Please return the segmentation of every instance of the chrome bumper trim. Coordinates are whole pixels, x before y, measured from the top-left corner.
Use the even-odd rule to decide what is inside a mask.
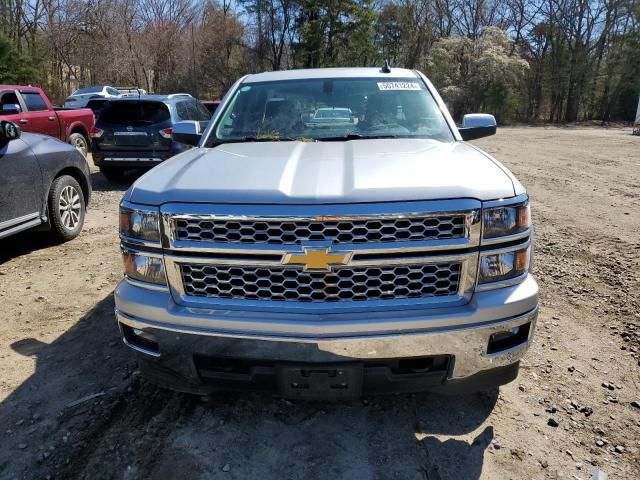
[[[399,334],[322,338],[290,337],[222,332],[190,328],[185,326],[161,324],[131,317],[116,308],[116,315],[118,322],[139,330],[152,329],[173,333],[219,338],[222,344],[228,344],[229,348],[221,348],[220,353],[233,352],[234,357],[254,358],[258,350],[263,358],[269,357],[274,360],[295,360],[295,356],[310,348],[329,358],[355,359],[400,358],[434,355],[452,355],[454,359],[454,366],[449,379],[465,378],[479,372],[512,364],[520,360],[529,348],[534,330],[538,311],[537,307],[523,315],[489,322],[421,332],[410,332]],[[487,347],[490,336],[525,324],[532,323],[527,341],[510,349],[487,355]],[[189,355],[199,352],[181,351],[180,354]],[[260,342],[259,351],[253,342]],[[161,357],[163,346],[160,342]],[[178,336],[174,341],[180,341]],[[242,349],[237,348],[242,344]]]

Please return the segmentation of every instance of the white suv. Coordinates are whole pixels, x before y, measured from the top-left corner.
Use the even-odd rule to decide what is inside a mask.
[[[99,98],[121,98],[121,93],[116,88],[108,86],[94,86],[90,87],[81,88],[73,92],[65,101],[64,108],[85,108],[90,99]]]

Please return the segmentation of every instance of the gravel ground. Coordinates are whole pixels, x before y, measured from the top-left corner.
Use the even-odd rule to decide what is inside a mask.
[[[325,478],[362,479],[543,479],[640,478],[640,138],[630,136],[630,129],[560,128],[526,128],[501,129],[497,136],[476,142],[508,166],[529,189],[536,228],[536,274],[541,286],[542,303],[535,343],[525,359],[519,379],[497,391],[461,397],[443,397],[431,394],[373,397],[350,403],[294,403],[269,396],[224,394],[206,399],[161,390],[140,378],[133,354],[120,342],[113,316],[113,288],[121,276],[116,227],[118,201],[126,187],[108,183],[99,173],[93,173],[94,195],[82,236],[66,245],[51,244],[41,233],[28,233],[0,242],[0,479],[183,479],[187,474],[190,479],[296,479]]]

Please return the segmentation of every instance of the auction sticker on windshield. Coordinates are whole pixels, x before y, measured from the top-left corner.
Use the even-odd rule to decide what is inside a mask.
[[[414,82],[379,82],[377,83],[379,90],[419,90],[421,89],[419,84]]]

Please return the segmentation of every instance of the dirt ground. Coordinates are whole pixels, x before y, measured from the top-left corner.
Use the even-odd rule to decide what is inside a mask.
[[[109,183],[98,173],[93,174],[94,196],[81,237],[65,245],[53,245],[40,233],[31,233],[0,241],[0,479],[388,479],[564,479],[640,479],[640,403],[640,373],[640,137],[631,137],[631,129],[561,128],[502,128],[496,136],[476,142],[509,167],[530,191],[536,231],[535,271],[541,286],[542,305],[535,340],[516,381],[494,392],[458,397],[444,397],[432,394],[374,397],[346,404],[294,403],[269,396],[225,394],[206,399],[161,390],[140,378],[133,353],[120,342],[113,314],[113,290],[121,275],[117,230],[117,204],[126,187]]]

